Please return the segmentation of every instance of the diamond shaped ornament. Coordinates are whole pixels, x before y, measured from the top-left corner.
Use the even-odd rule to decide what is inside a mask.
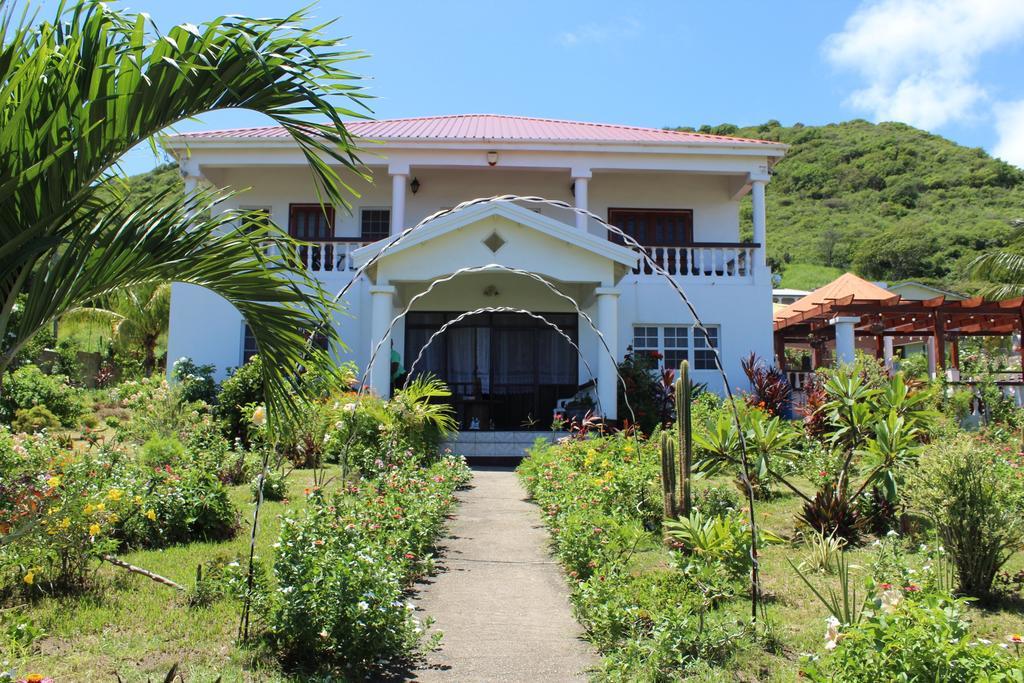
[[[482,241],[494,254],[498,251],[506,244],[506,240],[500,236],[497,232],[494,232]]]

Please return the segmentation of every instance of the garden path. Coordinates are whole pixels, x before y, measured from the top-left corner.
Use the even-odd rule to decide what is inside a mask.
[[[422,586],[417,602],[418,617],[430,616],[436,621],[433,628],[445,634],[439,650],[428,654],[425,663],[411,675],[419,681],[567,681],[586,680],[586,671],[598,662],[590,647],[580,639],[581,631],[570,610],[569,591],[559,566],[548,551],[548,538],[536,506],[531,503],[512,469],[476,468],[470,489],[458,493],[460,504],[444,540],[438,574]]]

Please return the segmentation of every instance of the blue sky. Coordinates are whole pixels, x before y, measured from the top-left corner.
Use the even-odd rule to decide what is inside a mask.
[[[819,124],[859,117],[874,120],[902,120],[933,130],[967,145],[984,147],[1022,165],[1024,160],[1024,50],[1024,0],[793,0],[785,2],[619,2],[562,0],[502,2],[434,1],[345,2],[324,0],[313,11],[318,18],[340,18],[333,30],[370,55],[352,67],[365,77],[375,117],[382,118],[454,113],[502,113],[657,126],[730,122],[742,125],[777,119],[785,123]],[[130,0],[117,5],[147,12],[163,28],[186,20],[197,24],[218,14],[278,15],[303,3],[278,0]],[[227,111],[180,125],[179,130],[264,124],[259,114]],[[123,166],[130,172],[144,170],[155,162],[150,151],[135,151]]]

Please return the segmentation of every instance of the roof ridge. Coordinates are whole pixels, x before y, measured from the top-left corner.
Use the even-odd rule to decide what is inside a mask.
[[[713,141],[746,143],[781,144],[777,141],[702,133],[693,131],[684,131],[627,124],[623,124],[507,114],[485,113],[463,113],[381,119],[357,119],[344,122],[346,126],[356,128],[400,123],[478,119],[489,119],[523,121],[578,126],[590,128],[612,130],[639,131],[668,139],[686,138]],[[247,131],[273,131],[284,130],[280,125],[265,125],[263,126],[239,127],[182,133],[182,137],[214,136]]]

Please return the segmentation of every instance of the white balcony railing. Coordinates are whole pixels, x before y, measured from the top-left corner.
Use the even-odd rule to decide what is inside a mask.
[[[346,241],[333,240],[329,241],[314,241],[302,242],[298,249],[299,258],[308,271],[316,273],[342,272],[355,270],[352,260],[352,252],[359,248],[370,244],[370,242],[360,241]]]
[[[672,247],[643,247],[644,250],[656,264],[670,275],[686,279],[753,279],[753,267],[757,244],[736,244],[704,243],[695,245]],[[643,259],[634,271],[635,274],[652,274],[656,271]]]

